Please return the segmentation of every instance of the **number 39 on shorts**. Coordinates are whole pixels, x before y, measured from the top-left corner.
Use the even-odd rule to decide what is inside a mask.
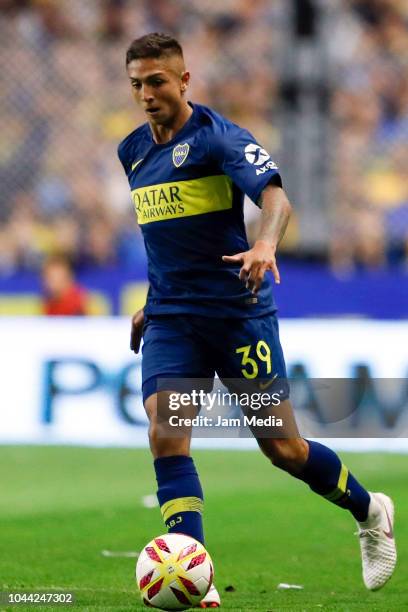
[[[253,345],[248,345],[237,348],[235,352],[242,355],[241,360],[242,369],[241,370],[245,378],[249,379],[253,379],[257,377],[259,372],[258,361],[266,363],[267,374],[270,374],[272,370],[271,350],[267,343],[263,340],[259,340],[253,349]]]

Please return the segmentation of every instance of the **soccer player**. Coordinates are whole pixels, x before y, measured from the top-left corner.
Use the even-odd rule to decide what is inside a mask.
[[[281,282],[275,253],[289,220],[291,208],[282,186],[277,166],[250,133],[207,107],[186,100],[190,76],[184,65],[182,47],[173,37],[152,33],[133,41],[126,53],[126,68],[134,98],[146,114],[147,122],[128,135],[119,146],[118,154],[128,178],[139,224],[143,233],[148,259],[149,291],[145,308],[133,317],[131,347],[136,353],[143,333],[143,356],[142,365],[144,406],[150,422],[149,437],[158,486],[158,497],[164,521],[169,531],[183,532],[203,542],[203,493],[190,451],[190,431],[182,429],[179,436],[170,436],[158,417],[158,406],[167,406],[171,392],[177,391],[177,379],[213,379],[216,371],[221,379],[285,379],[286,374],[270,280],[264,272],[271,271],[276,283]],[[362,555],[363,577],[366,587],[373,590],[381,588],[392,574],[397,559],[393,531],[393,502],[385,494],[367,492],[333,451],[319,443],[292,435],[257,439],[261,449],[274,465],[306,483],[312,491],[351,513],[357,522]],[[251,249],[247,243],[243,218],[243,201],[245,192],[262,210],[260,233]],[[216,607],[221,603],[214,585],[202,602],[202,607]],[[282,390],[281,411],[294,420],[286,389]],[[164,388],[158,383],[165,378],[168,385]],[[250,92],[245,92],[246,100],[250,104]]]

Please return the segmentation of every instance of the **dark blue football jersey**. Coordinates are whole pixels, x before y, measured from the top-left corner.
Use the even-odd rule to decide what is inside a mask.
[[[141,125],[119,144],[118,154],[127,175],[139,225],[143,234],[148,260],[148,277],[150,284],[145,310],[146,314],[190,313],[213,317],[251,317],[264,315],[275,310],[269,275],[265,277],[258,295],[254,297],[239,279],[240,266],[224,263],[221,256],[236,254],[249,249],[244,225],[243,204],[245,192],[255,203],[272,176],[275,183],[281,184],[277,166],[249,132],[202,105],[192,104],[193,114],[172,140],[164,144],[155,144],[149,123]]]

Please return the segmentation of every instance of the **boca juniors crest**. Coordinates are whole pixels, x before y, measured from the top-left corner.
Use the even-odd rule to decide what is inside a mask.
[[[174,165],[178,168],[179,167],[183,164],[187,157],[189,152],[189,148],[190,148],[188,143],[184,143],[182,144],[178,144],[178,145],[174,147],[172,156]]]

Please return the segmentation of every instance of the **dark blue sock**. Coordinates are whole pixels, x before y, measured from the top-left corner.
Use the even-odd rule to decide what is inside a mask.
[[[358,521],[366,521],[368,514],[368,509],[370,501],[369,493],[358,482],[341,461],[335,452],[322,444],[312,441],[306,441],[309,446],[309,456],[303,471],[295,476],[308,484],[313,491],[321,495],[331,502],[339,506],[349,510]]]
[[[158,486],[157,495],[163,518],[169,532],[184,533],[204,543],[202,520],[203,504],[203,493],[195,466],[192,458],[187,456],[172,456],[155,459],[154,464]]]

